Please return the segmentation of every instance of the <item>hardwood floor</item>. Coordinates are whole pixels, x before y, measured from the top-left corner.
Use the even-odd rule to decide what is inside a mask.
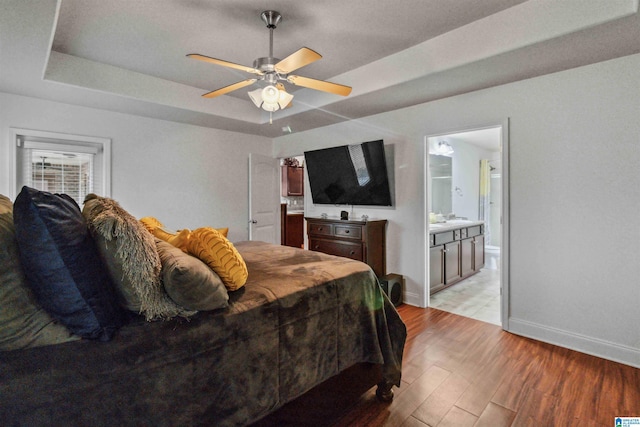
[[[347,410],[341,409],[339,413],[326,412],[323,421],[304,419],[304,411],[298,412],[295,425],[322,425],[335,427],[372,426],[432,427],[499,426],[614,426],[614,416],[640,416],[640,369],[635,368],[507,333],[498,326],[435,309],[423,309],[403,304],[398,310],[407,325],[408,335],[403,362],[403,379],[401,388],[394,388],[395,398],[391,403],[378,402],[373,388],[357,399]]]
[[[403,383],[391,404],[378,403],[371,390],[333,426],[405,426],[410,427],[439,426],[613,426],[615,416],[640,416],[640,370],[631,367],[504,332],[498,326],[434,309],[425,309],[404,305],[398,309],[407,326],[408,335],[403,364]]]

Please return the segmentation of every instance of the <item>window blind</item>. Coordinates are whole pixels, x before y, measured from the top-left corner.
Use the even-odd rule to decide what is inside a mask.
[[[100,151],[100,147],[94,144],[68,143],[64,141],[48,140],[32,140],[24,139],[19,143],[20,159],[19,173],[23,185],[53,193],[64,193],[70,196],[81,206],[87,194],[100,191],[95,188],[95,160]]]

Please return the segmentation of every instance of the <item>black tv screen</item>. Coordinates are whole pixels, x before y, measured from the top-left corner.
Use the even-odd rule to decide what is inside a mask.
[[[392,206],[383,140],[377,140],[360,144],[348,145],[304,152],[305,162],[311,189],[313,203],[316,204],[388,206]]]

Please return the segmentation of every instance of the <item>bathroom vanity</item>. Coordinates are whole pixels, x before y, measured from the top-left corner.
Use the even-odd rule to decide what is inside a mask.
[[[484,221],[453,220],[442,223],[430,224],[429,232],[430,252],[429,256],[430,272],[430,294],[433,294],[450,286],[480,271],[485,262],[484,241]]]

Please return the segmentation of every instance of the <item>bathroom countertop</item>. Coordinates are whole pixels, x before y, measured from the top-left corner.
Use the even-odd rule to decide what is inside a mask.
[[[458,220],[449,220],[442,223],[435,223],[429,224],[429,233],[433,234],[472,226],[483,225],[484,221]]]

